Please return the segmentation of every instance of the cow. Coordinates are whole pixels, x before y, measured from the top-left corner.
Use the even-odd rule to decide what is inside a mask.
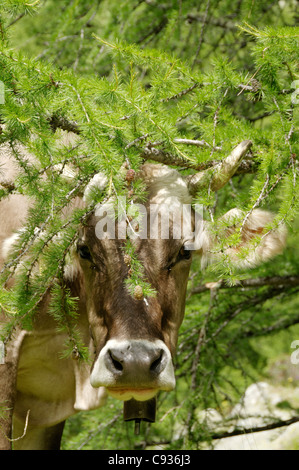
[[[95,409],[105,404],[107,394],[125,402],[149,403],[160,391],[170,391],[176,386],[173,363],[180,326],[183,320],[189,271],[193,255],[201,256],[205,263],[209,257],[217,257],[213,250],[217,237],[208,223],[202,220],[196,229],[192,212],[192,230],[182,230],[180,236],[174,236],[176,224],[184,219],[183,207],[191,203],[194,195],[206,180],[206,173],[200,172],[184,178],[175,168],[155,163],[144,163],[135,177],[142,179],[147,189],[146,214],[148,218],[151,205],[160,208],[160,222],[165,216],[165,208],[172,208],[169,237],[156,236],[132,237],[136,255],[143,266],[145,278],[155,292],[153,296],[132,295],[125,282],[130,274],[130,264],[124,253],[124,240],[118,237],[98,236],[99,207],[90,213],[82,226],[78,227],[77,241],[72,245],[64,271],[64,282],[78,303],[77,328],[85,345],[89,348],[91,363],[62,355],[67,334],[58,330],[55,320],[49,313],[50,291],[45,294],[34,317],[32,330],[17,329],[6,347],[5,357],[0,366],[0,400],[1,404],[0,449],[17,449],[59,449],[65,420],[78,411]],[[260,243],[252,248],[245,263],[250,266],[270,258],[284,250],[286,233],[282,226],[263,232],[274,217],[269,212],[256,209],[245,215],[235,208],[223,217],[222,236],[228,236],[236,225],[236,218],[243,219],[240,246],[247,243],[258,234],[262,235]],[[0,269],[5,263],[22,227],[26,224],[26,217],[31,201],[13,192],[9,197],[0,202]],[[247,143],[241,143],[214,171],[210,172],[208,190],[218,190],[231,178],[241,161]],[[95,186],[103,190],[107,181],[103,175],[95,175],[88,184],[84,194],[76,204],[83,207]],[[10,180],[15,176],[11,158],[3,148],[0,154],[3,174]],[[227,255],[237,263],[239,247],[227,247]]]

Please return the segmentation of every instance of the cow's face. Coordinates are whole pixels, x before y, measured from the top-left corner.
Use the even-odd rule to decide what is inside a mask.
[[[104,385],[112,395],[123,400],[134,398],[140,401],[150,399],[160,390],[170,390],[174,388],[175,383],[172,359],[176,347],[178,332],[184,315],[185,297],[192,252],[186,248],[184,238],[176,239],[147,238],[143,239],[137,238],[133,241],[136,255],[143,266],[145,279],[157,293],[153,296],[134,298],[126,286],[126,281],[130,275],[130,266],[126,259],[124,241],[117,239],[99,239],[96,234],[97,217],[92,215],[83,229],[77,244],[77,256],[83,273],[86,295],[86,301],[91,331],[96,350],[96,356],[91,375],[91,384],[96,387]]]
[[[145,279],[157,293],[152,297],[134,297],[128,291],[126,281],[130,275],[130,267],[125,258],[125,242],[116,230],[115,237],[102,238],[98,236],[97,229],[99,218],[97,212],[91,216],[81,231],[76,250],[76,262],[83,277],[84,292],[91,333],[95,348],[95,357],[91,374],[91,383],[94,387],[105,386],[112,395],[123,400],[135,399],[141,401],[150,399],[160,390],[170,390],[174,388],[175,382],[172,361],[176,346],[179,328],[183,318],[187,283],[192,254],[190,250],[190,241],[194,240],[193,248],[205,256],[212,251],[214,241],[207,224],[196,223],[196,213],[192,212],[192,227],[185,226],[185,214],[183,208],[191,203],[190,186],[175,170],[155,165],[146,165],[140,173],[148,188],[148,198],[145,215],[148,221],[150,205],[161,206],[172,209],[172,219],[162,211],[160,220],[169,219],[169,237],[161,232],[152,238],[148,223],[146,236],[132,237],[136,255],[143,266]],[[269,230],[258,245],[248,253],[245,263],[238,259],[239,249],[257,235],[264,233],[265,226],[271,223],[273,216],[265,211],[255,210],[245,216],[241,211],[231,210],[222,219],[224,238],[230,233],[228,227],[242,226],[240,243],[235,249],[229,246],[224,253],[240,266],[250,266],[267,259],[282,251],[285,243],[285,229],[281,226],[276,230]],[[177,223],[180,225],[178,237]],[[196,175],[196,188],[198,183]],[[113,224],[118,222],[113,219]]]

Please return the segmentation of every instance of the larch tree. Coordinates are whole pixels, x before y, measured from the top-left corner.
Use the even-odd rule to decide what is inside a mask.
[[[13,181],[0,172],[0,198],[15,194],[29,196],[33,202],[26,225],[1,273],[0,305],[8,320],[1,333],[2,344],[6,345],[17,325],[29,329],[36,310],[49,288],[52,292],[51,313],[57,319],[57,327],[66,330],[69,338],[65,353],[87,361],[87,353],[76,330],[76,299],[71,298],[63,282],[63,269],[79,227],[98,203],[111,195],[125,197],[128,202],[145,197],[141,181],[133,181],[129,192],[123,171],[124,165],[136,172],[146,160],[169,165],[190,176],[199,170],[208,170],[205,188],[194,195],[194,202],[204,206],[205,217],[213,228],[217,242],[214,252],[216,261],[202,271],[200,260],[193,261],[187,297],[186,314],[180,337],[176,361],[177,390],[159,398],[159,423],[145,429],[140,438],[134,437],[128,425],[121,422],[119,405],[115,403],[89,417],[83,414],[74,417],[66,431],[65,448],[143,448],[160,444],[166,449],[198,449],[226,435],[234,424],[226,418],[229,411],[240,398],[248,385],[266,377],[272,360],[279,354],[289,354],[292,340],[299,338],[298,293],[299,288],[297,227],[298,223],[298,107],[299,99],[297,1],[291,1],[207,0],[203,3],[190,0],[106,1],[94,0],[54,1],[1,0],[0,12],[0,151],[10,151],[19,170]],[[260,266],[240,271],[229,262],[226,250],[239,244],[244,222],[255,208],[268,208],[276,214],[267,231],[288,227],[288,244],[283,254]],[[227,186],[212,192],[210,183],[221,162],[242,142],[247,142],[242,161]],[[90,179],[99,172],[104,173],[109,181],[107,192],[94,194],[88,207],[65,216],[65,208],[78,196],[82,195]],[[147,295],[155,295],[142,275],[142,268],[129,241],[126,248],[133,267],[128,286],[132,293],[139,285]],[[234,206],[242,210],[242,217],[236,221],[236,233],[222,238],[221,216]],[[224,418],[220,428],[198,418],[199,411],[215,408]],[[257,234],[252,243],[258,246],[265,234]],[[17,279],[12,289],[6,287],[13,276]],[[235,434],[247,431],[236,427]],[[244,260],[248,254],[245,250],[241,254]],[[184,431],[179,433],[178,422]]]

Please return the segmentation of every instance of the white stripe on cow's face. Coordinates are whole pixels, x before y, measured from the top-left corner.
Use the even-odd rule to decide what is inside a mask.
[[[103,386],[115,397],[122,400],[127,400],[134,398],[139,401],[147,400],[155,396],[158,390],[172,390],[175,386],[175,381],[174,372],[171,355],[169,350],[163,341],[159,340],[152,341],[144,340],[123,340],[111,339],[106,344],[100,353],[94,364],[90,378],[91,386],[96,387]]]

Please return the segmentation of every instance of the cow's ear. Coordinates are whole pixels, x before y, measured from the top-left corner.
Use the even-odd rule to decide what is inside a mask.
[[[202,236],[201,252],[204,264],[218,260],[223,256],[228,257],[233,264],[239,268],[253,267],[274,257],[282,252],[286,246],[287,231],[284,224],[280,224],[275,227],[273,214],[267,211],[256,209],[247,214],[238,209],[232,209],[223,216],[217,222],[216,227],[206,226]]]

